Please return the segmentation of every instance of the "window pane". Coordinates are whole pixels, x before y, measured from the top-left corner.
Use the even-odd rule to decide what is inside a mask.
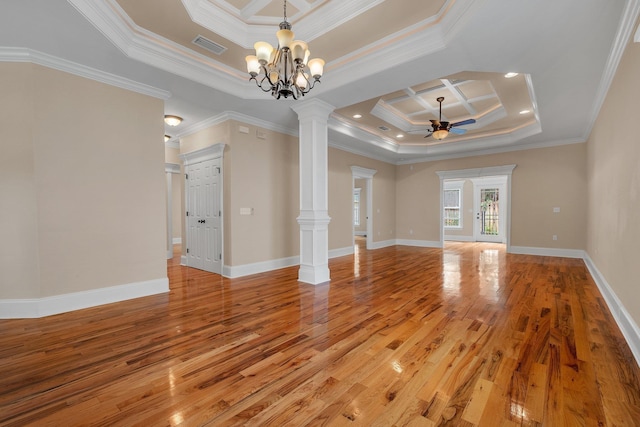
[[[447,208],[459,208],[460,204],[460,190],[454,189],[456,190],[445,190],[444,193],[444,207]]]

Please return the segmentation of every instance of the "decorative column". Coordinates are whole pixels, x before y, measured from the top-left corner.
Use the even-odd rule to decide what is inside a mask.
[[[300,226],[300,258],[299,281],[312,284],[318,284],[330,281],[328,262],[328,226],[330,219],[328,212],[328,118],[335,107],[316,99],[312,99],[297,104],[291,108],[298,114],[299,124],[299,159],[300,181],[300,215],[297,219]]]

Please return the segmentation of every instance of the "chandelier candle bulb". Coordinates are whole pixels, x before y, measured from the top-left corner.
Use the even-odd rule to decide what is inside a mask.
[[[255,42],[254,47],[257,55],[255,55],[260,63],[265,64],[270,60],[272,53],[275,49],[269,43],[265,42]]]
[[[315,79],[319,79],[322,76],[323,72],[323,68],[325,63],[323,59],[318,58],[314,58],[309,61],[308,65],[311,72],[311,74]]]
[[[293,58],[296,63],[301,62],[299,63],[304,63],[305,56],[307,51],[308,51],[306,42],[301,41],[297,40],[291,44],[291,50]]]
[[[253,76],[259,74],[260,70],[260,64],[258,58],[254,55],[250,55],[246,57],[247,67],[247,71]]]
[[[292,40],[293,42],[294,35],[293,31],[286,29],[282,29],[278,31],[277,32],[277,37],[280,50],[281,49],[287,49],[290,47]]]

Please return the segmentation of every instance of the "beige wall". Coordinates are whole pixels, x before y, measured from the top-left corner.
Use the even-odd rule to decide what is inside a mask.
[[[636,124],[640,107],[640,81],[638,77],[640,68],[640,43],[631,43],[627,47],[588,142],[588,195],[587,252],[597,267],[636,323],[640,325],[640,299],[638,295],[638,286],[640,250],[638,245],[640,241],[640,146]]]
[[[33,74],[31,65],[0,63],[0,96],[0,165],[0,234],[2,241],[0,248],[0,298],[36,298],[40,296],[38,238],[37,188],[34,160],[34,146],[31,127],[34,113]]]
[[[224,155],[224,225],[225,265],[235,266],[299,256],[299,226],[296,219],[299,214],[299,155],[297,138],[244,123],[231,120],[181,139],[181,155],[220,142],[227,144]],[[374,216],[374,241],[393,239],[395,230],[395,166],[382,162],[335,149],[329,147],[328,156],[329,215],[332,219],[329,225],[329,250],[342,249],[352,246],[352,165],[378,170],[373,180],[374,206],[381,211]],[[240,215],[240,208],[253,208],[253,215]],[[239,127],[248,128],[248,133],[240,132]],[[257,137],[257,131],[264,135],[263,139]]]
[[[3,164],[0,197],[3,201],[2,236],[10,236],[2,243],[11,256],[0,258],[0,270],[3,274],[0,298],[24,298],[43,297],[166,278],[166,212],[163,137],[163,102],[159,100],[37,65],[2,63],[0,81],[3,113],[19,108],[19,112],[3,114],[1,146]],[[14,205],[10,213],[6,211],[5,199]],[[11,176],[5,176],[5,163],[10,166]]]
[[[329,249],[339,249],[348,247],[353,244],[352,205],[352,189],[353,177],[351,166],[357,166],[377,171],[372,180],[373,192],[372,202],[373,206],[373,242],[395,239],[395,166],[387,163],[357,155],[333,148],[329,148],[328,166],[329,172],[329,215],[331,219],[329,226]]]
[[[435,171],[444,171],[516,164],[512,178],[511,246],[570,249],[584,249],[586,244],[585,232],[586,220],[586,144],[573,144],[557,147],[519,151],[490,155],[398,166],[396,189],[397,204],[396,209],[398,238],[431,241],[439,241],[439,178]],[[561,213],[553,213],[553,207],[561,207]],[[558,241],[551,240],[554,234],[558,236]],[[409,232],[410,228],[414,230],[413,236]]]
[[[299,227],[296,219],[299,213],[298,138],[231,120],[181,139],[181,153],[186,153],[218,143],[227,143],[224,154],[224,265],[234,266],[285,258],[299,255]],[[240,215],[240,208],[253,208],[253,215]],[[248,133],[240,132],[239,126],[249,129]],[[257,138],[258,129],[265,139]]]

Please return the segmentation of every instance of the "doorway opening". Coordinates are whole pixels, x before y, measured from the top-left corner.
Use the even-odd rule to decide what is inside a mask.
[[[510,252],[510,228],[511,180],[512,172],[516,165],[508,165],[493,167],[435,172],[440,176],[440,246],[444,247],[444,240],[452,240],[474,242],[493,242],[506,244],[506,251]]]
[[[355,245],[356,230],[360,235],[364,234],[366,241],[366,248],[371,250],[373,242],[373,205],[372,201],[373,197],[373,177],[377,171],[357,166],[351,166],[352,172],[352,193],[354,196],[352,200],[353,211],[352,230],[353,244]],[[356,193],[358,193],[358,213],[359,219],[357,227],[356,225]],[[359,188],[359,192],[355,190]]]

